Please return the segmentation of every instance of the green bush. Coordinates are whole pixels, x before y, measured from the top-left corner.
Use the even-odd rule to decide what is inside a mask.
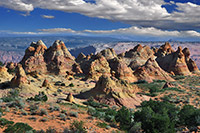
[[[179,124],[181,125],[191,127],[199,126],[200,124],[200,109],[198,109],[190,105],[185,105],[181,110],[178,115],[179,115],[179,121],[180,119]]]
[[[47,95],[43,92],[39,92],[39,94],[34,96],[35,97],[31,97],[26,100],[28,101],[41,101],[46,102],[48,99]]]
[[[6,127],[11,125],[15,123],[12,121],[10,121],[4,118],[0,118],[0,125],[2,128],[6,126]]]
[[[162,132],[167,132],[174,133],[175,131],[175,124],[177,123],[178,119],[178,114],[179,110],[175,105],[165,102],[155,101],[149,100],[151,101],[146,101],[141,104],[141,110],[136,112],[135,113],[135,121],[137,122],[141,122],[142,126],[142,128],[146,133],[150,133],[155,132],[155,133]]]
[[[95,108],[99,108],[108,107],[108,105],[97,102],[96,103],[92,97],[91,97],[86,101],[88,102],[83,102],[83,104],[91,106]]]
[[[47,115],[48,115],[48,113],[46,109],[40,109],[40,115],[39,113],[40,116]]]
[[[9,133],[25,133],[25,132],[33,130],[33,128],[27,124],[25,123],[16,123],[16,124],[9,126],[8,127],[8,128],[4,130],[4,132]]]
[[[70,82],[69,87],[74,87],[74,85],[75,84],[71,83]]]
[[[71,128],[72,132],[81,133],[87,133],[86,129],[83,127],[84,123],[85,122],[81,121],[80,122],[76,120],[74,121],[73,122],[70,126],[70,130]]]
[[[120,110],[118,110],[116,115],[115,118],[116,122],[119,122],[120,126],[120,129],[127,131],[130,130],[130,129],[133,125],[134,123],[132,122],[134,122],[133,118],[134,116],[133,112],[130,111],[130,110],[123,106]]]
[[[17,98],[18,100],[19,92],[19,91],[14,89],[10,91],[9,91],[8,95],[1,98],[4,102],[11,102],[16,100]]]
[[[105,128],[109,125],[107,123],[103,122],[97,122],[97,126],[101,128]]]

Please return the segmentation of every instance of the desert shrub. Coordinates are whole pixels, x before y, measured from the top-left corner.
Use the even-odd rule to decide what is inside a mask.
[[[103,122],[97,122],[97,126],[101,128],[105,128],[109,125],[107,123]]]
[[[44,117],[42,118],[38,121],[44,122],[48,121],[48,118]]]
[[[62,113],[60,113],[58,117],[62,120],[65,121],[66,121],[66,115]]]
[[[6,126],[10,126],[11,125],[15,123],[12,121],[10,121],[4,118],[0,118],[0,125],[2,128]]]
[[[8,128],[4,130],[4,132],[9,133],[26,133],[24,132],[33,130],[33,128],[27,124],[25,123],[16,123],[16,124],[9,126],[8,127]]]
[[[116,115],[115,118],[116,121],[119,122],[120,126],[121,129],[127,131],[133,126],[133,121],[134,123],[133,119],[134,115],[133,112],[132,112],[124,106],[119,110],[118,110]]]
[[[10,108],[6,106],[4,111],[6,112],[10,112]]]
[[[50,127],[50,129],[49,127],[46,131],[46,133],[56,133],[58,132],[54,129]]]
[[[10,91],[9,91],[7,95],[1,98],[4,102],[11,102],[16,100],[17,98],[18,100],[19,92],[19,91],[15,89],[14,89]]]
[[[178,115],[179,115],[179,124],[182,125],[190,127],[194,127],[200,125],[200,109],[198,109],[190,105],[185,105],[181,110]]]
[[[135,122],[134,124],[129,131],[129,133],[141,133],[142,127],[141,126],[141,122]]]
[[[17,107],[21,109],[25,107],[25,101],[24,100],[20,98],[16,98],[14,101],[8,102],[7,106],[8,104],[8,107]]]
[[[72,121],[74,122],[70,125],[70,130],[71,128],[72,132],[81,133],[86,133],[87,132],[85,128],[83,127],[84,123],[83,121],[79,121],[81,122],[74,120],[76,121]]]
[[[51,106],[47,109],[50,110],[51,112],[56,111],[60,111],[60,106],[58,105],[53,105],[55,106]]]
[[[175,75],[177,76],[172,76],[172,78],[176,79],[174,80],[179,80],[187,78],[185,77],[187,76],[179,75]]]
[[[140,84],[149,83],[145,80],[137,80],[139,81],[132,83],[135,84]]]
[[[3,62],[1,60],[0,62],[0,66],[3,66]]]
[[[71,117],[78,117],[78,112],[71,111],[69,114]]]
[[[67,86],[72,87],[74,87],[74,85],[75,84],[71,83]]]
[[[21,114],[24,115],[28,115],[28,113],[23,109],[21,109]]]
[[[39,92],[39,94],[34,96],[35,97],[31,97],[26,100],[28,101],[41,101],[46,102],[48,99],[47,95],[43,92]]]
[[[145,132],[149,133],[156,132],[171,132],[171,133],[175,132],[175,124],[177,123],[178,119],[178,114],[179,110],[175,105],[165,102],[154,101],[150,100],[151,101],[146,101],[141,104],[141,110],[135,112],[134,117],[136,122],[141,122],[142,128]]]
[[[97,108],[108,107],[108,105],[97,102],[96,103],[92,97],[91,97],[86,101],[88,102],[83,102],[83,104],[91,106],[95,108]]]
[[[47,115],[48,115],[48,113],[46,109],[40,109],[40,113],[39,114],[40,116]]]
[[[31,114],[32,115],[36,115],[39,108],[39,106],[35,104],[31,105],[29,107]]]
[[[35,121],[38,119],[35,117],[30,117],[27,119]]]

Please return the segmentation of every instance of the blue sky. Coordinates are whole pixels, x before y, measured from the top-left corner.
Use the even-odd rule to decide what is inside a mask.
[[[7,35],[47,35],[54,34],[58,35],[62,34],[84,35],[107,36],[135,38],[148,38],[148,40],[155,39],[156,38],[165,40],[169,39],[192,40],[200,40],[200,0],[175,0],[173,1],[167,0],[104,0],[35,0],[0,0],[0,17],[2,18],[0,22],[0,36]]]

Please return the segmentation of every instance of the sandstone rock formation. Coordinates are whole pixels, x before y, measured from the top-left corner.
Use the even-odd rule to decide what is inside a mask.
[[[26,74],[21,64],[17,64],[19,65],[16,67],[16,75],[12,78],[11,82],[11,86],[14,87],[18,87],[23,84],[27,84],[28,83]]]
[[[110,48],[104,50],[103,49],[100,53],[108,60],[112,59],[118,56],[116,54],[114,50],[115,49]]]
[[[0,66],[0,78],[2,78],[2,79],[11,77],[11,75],[7,72],[7,68],[4,66]]]
[[[158,57],[163,57],[174,52],[175,52],[172,48],[169,42],[166,42],[166,43],[159,48],[160,49],[155,50],[155,55]]]
[[[124,59],[124,60],[128,66],[132,68],[132,70],[134,70],[140,66],[144,65],[147,60],[151,57],[152,57],[154,53],[150,48],[149,46],[144,46],[143,48],[143,46],[139,44],[140,45],[138,45],[132,49],[128,50],[130,51],[125,52]]]
[[[72,93],[69,93],[66,99],[67,101],[71,103],[75,103],[74,97],[73,97]]]
[[[106,59],[105,57],[100,54],[97,54],[92,61],[91,61],[89,66],[88,69],[89,70],[87,76],[89,78],[91,78],[97,81],[98,81],[99,77],[103,76],[101,75],[106,75],[110,76],[110,69],[109,64]]]
[[[137,80],[137,79],[133,74],[133,70],[132,72],[131,68],[128,67],[122,59],[115,58],[111,60],[109,60],[109,65],[111,69],[111,70],[115,72],[115,77],[119,79],[126,80],[128,82],[136,82]]]
[[[185,54],[185,60],[189,70],[191,71],[189,72],[199,72],[199,70],[196,64],[190,57],[190,52],[188,48],[184,48],[183,51],[184,56]]]
[[[72,65],[75,63],[74,58],[70,53],[66,47],[64,43],[64,42],[58,40],[56,41],[55,41],[53,45],[49,48],[48,49],[45,55],[45,59],[47,64],[47,68],[49,72],[57,74],[66,74],[67,71],[72,71]]]
[[[174,81],[174,79],[170,77],[168,73],[161,69],[155,59],[152,57],[153,58],[149,58],[145,64],[146,65],[144,65],[140,67],[135,70],[134,74],[137,78],[139,80],[147,80],[145,81],[152,82],[154,80],[159,80]]]
[[[46,87],[50,89],[51,87],[52,89],[52,87],[48,80],[46,78],[43,82],[42,87]]]
[[[110,105],[125,106],[129,108],[132,108],[140,104],[143,100],[147,100],[150,99],[146,96],[140,96],[136,94],[138,87],[135,85],[130,85],[127,83],[104,75],[100,77],[98,82],[96,84],[95,88],[83,94],[81,94],[82,96],[87,98],[90,96],[95,97],[93,98],[102,103],[104,103]]]
[[[44,54],[47,49],[46,45],[40,40],[37,43],[33,42],[32,42],[30,46],[26,49],[25,54],[23,58],[20,63],[21,63],[26,72],[30,73],[31,72],[40,72],[45,73],[47,71],[46,64],[44,60]]]
[[[182,51],[182,48],[180,47],[177,48],[179,49],[175,52],[171,52],[173,53],[160,57],[159,56],[156,60],[161,68],[170,73],[171,72],[172,72],[176,75],[187,75],[191,74],[189,70],[185,60],[185,56]]]

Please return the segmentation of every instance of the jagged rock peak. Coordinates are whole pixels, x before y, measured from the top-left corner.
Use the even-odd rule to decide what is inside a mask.
[[[109,48],[102,50],[101,53],[107,60],[112,59],[116,57],[117,57],[117,55],[114,50],[113,48]]]

